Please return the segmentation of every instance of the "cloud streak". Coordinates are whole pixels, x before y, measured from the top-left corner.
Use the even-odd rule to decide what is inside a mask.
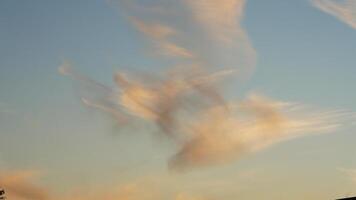
[[[345,23],[354,29],[356,29],[356,1],[352,0],[313,0],[312,2],[314,6],[326,13],[327,13],[337,18],[341,21]]]
[[[0,185],[5,191],[7,199],[18,200],[93,200],[97,199],[114,200],[150,200],[165,199],[167,195],[164,190],[160,190],[161,186],[154,186],[148,181],[138,181],[134,183],[129,183],[117,185],[113,187],[108,187],[102,188],[102,187],[75,189],[75,188],[70,191],[60,195],[52,192],[46,187],[39,185],[35,180],[37,173],[33,171],[2,171],[0,174]],[[197,198],[190,195],[177,192],[173,192],[172,194],[169,194],[169,199],[182,200],[203,200],[203,198]]]
[[[165,135],[174,140],[179,148],[169,161],[169,167],[176,170],[221,164],[237,160],[244,156],[260,151],[277,143],[309,134],[329,132],[338,128],[340,119],[347,114],[342,111],[336,111],[316,113],[304,111],[300,108],[304,105],[277,101],[258,95],[250,95],[244,100],[231,103],[227,103],[218,89],[220,79],[235,72],[230,70],[219,71],[212,74],[206,74],[200,71],[187,73],[183,70],[179,72],[171,71],[163,73],[163,77],[157,77],[149,82],[138,79],[134,79],[124,73],[117,73],[114,77],[117,87],[107,97],[105,101],[98,101],[95,105],[90,99],[83,99],[84,104],[104,111],[114,116],[118,113],[126,118],[139,119],[155,123]]]
[[[82,102],[86,105],[108,113],[115,117],[122,124],[135,118],[137,118],[156,123],[164,133],[173,133],[177,123],[176,116],[177,112],[182,110],[188,113],[192,113],[192,107],[205,107],[211,105],[223,105],[225,100],[215,86],[218,81],[226,76],[233,74],[235,70],[222,70],[211,74],[207,74],[201,69],[191,67],[189,72],[181,69],[173,70],[163,73],[163,77],[156,76],[148,82],[144,79],[134,79],[124,73],[116,73],[113,78],[117,87],[113,88],[108,87],[96,82],[89,78],[74,71],[68,63],[65,63],[59,67],[59,72],[74,79],[80,83],[85,85],[90,94],[82,96]]]
[[[6,190],[6,195],[9,199],[20,200],[24,199],[29,200],[49,200],[49,192],[36,184],[35,183],[34,179],[36,176],[36,172],[30,171],[16,171],[14,172],[0,172],[0,186]]]
[[[251,95],[246,100],[235,106],[236,108],[228,112],[220,107],[215,107],[210,109],[203,113],[202,117],[193,123],[189,130],[193,136],[190,140],[183,144],[180,150],[170,161],[170,166],[174,169],[183,169],[189,167],[198,167],[219,164],[233,161],[249,154],[260,151],[279,142],[294,138],[310,133],[321,133],[331,131],[338,127],[337,123],[332,124],[332,118],[336,117],[339,113],[328,113],[312,114],[302,113],[301,116],[293,116],[293,105],[288,103],[275,101],[256,95]]]
[[[245,0],[223,0],[219,1],[211,0],[203,0],[191,1],[185,0],[171,1],[167,2],[158,0],[154,2],[140,4],[140,1],[130,1],[130,3],[126,3],[126,9],[129,20],[138,31],[141,32],[144,38],[148,39],[156,50],[156,54],[176,58],[181,62],[203,65],[207,69],[211,69],[232,68],[239,69],[241,77],[249,76],[254,68],[256,61],[256,53],[251,44],[245,30],[241,24],[244,14]],[[174,60],[170,60],[175,64],[181,64]]]
[[[82,95],[82,100],[85,105],[108,113],[115,117],[122,124],[129,123],[137,119],[156,124],[161,133],[172,139],[177,145],[178,149],[168,162],[171,169],[183,169],[195,167],[215,165],[235,161],[246,155],[263,150],[275,144],[310,133],[319,133],[331,131],[338,127],[338,119],[344,113],[336,111],[321,113],[315,113],[298,110],[294,104],[272,100],[262,96],[254,95],[249,96],[244,100],[231,102],[224,98],[223,82],[230,76],[240,80],[249,75],[253,68],[256,58],[255,52],[241,23],[244,15],[246,0],[195,0],[162,1],[158,0],[153,2],[146,2],[143,6],[135,1],[130,0],[128,18],[131,23],[144,37],[150,41],[159,54],[171,55],[175,58],[170,60],[171,66],[152,75],[145,74],[141,77],[134,73],[117,72],[112,79],[116,85],[112,88],[103,85],[75,71],[67,64],[62,65],[59,69],[61,73],[70,77],[85,85],[89,93]]]
[[[187,49],[171,41],[170,42],[170,38],[176,35],[178,35],[177,34],[176,30],[168,26],[162,24],[156,23],[151,23],[145,22],[142,20],[133,17],[132,16],[130,21],[131,21],[134,26],[135,27],[148,38],[153,42],[153,46],[155,46],[157,55],[161,55],[174,57],[189,58],[193,58],[193,53],[191,52]]]
[[[219,1],[207,0],[199,0],[193,1],[185,0],[184,2],[192,12],[194,18],[206,31],[213,38],[224,42],[231,43],[234,38],[242,36],[238,34],[245,34],[240,24],[242,20],[244,14],[245,0],[223,0]]]

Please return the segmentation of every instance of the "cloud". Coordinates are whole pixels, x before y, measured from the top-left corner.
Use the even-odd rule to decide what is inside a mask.
[[[133,18],[131,18],[131,21],[134,26],[141,32],[147,36],[151,38],[163,40],[161,39],[167,39],[168,37],[176,34],[176,31],[170,27],[162,25],[163,24],[148,24],[143,22],[143,21]]]
[[[256,62],[256,52],[251,43],[246,31],[241,23],[243,21],[246,2],[245,0],[223,0],[219,1],[209,0],[198,0],[194,1],[184,0],[184,3],[191,12],[193,22],[195,22],[197,27],[200,27],[201,31],[199,34],[204,36],[199,41],[203,48],[195,48],[195,52],[204,61],[207,66],[214,67],[234,67],[239,70],[240,74],[239,78],[243,79],[250,76],[254,70]],[[208,48],[205,44],[209,45]]]
[[[240,34],[245,34],[240,24],[244,13],[245,0],[222,0],[218,1],[210,0],[197,0],[193,1],[185,0],[185,4],[191,9],[193,16],[202,27],[215,39],[221,40],[225,42],[231,43],[234,38]]]
[[[120,185],[116,187],[112,187],[104,189],[97,188],[96,190],[88,191],[78,191],[69,195],[62,199],[69,200],[94,200],[98,199],[113,200],[154,200],[167,199],[167,195],[168,199],[177,200],[205,200],[206,198],[199,197],[184,193],[179,193],[174,192],[168,195],[166,193],[162,188],[158,188],[154,186],[150,186],[147,182],[145,183],[135,183]]]
[[[125,10],[130,21],[136,29],[142,33],[144,37],[148,39],[158,54],[170,57],[180,58],[181,61],[204,65],[205,68],[238,68],[242,77],[250,75],[256,63],[256,53],[251,44],[245,30],[241,24],[244,14],[245,0],[223,0],[219,1],[211,0],[199,0],[193,1],[185,0],[171,1],[167,2],[158,0],[159,1],[148,2],[132,1],[126,4]],[[177,61],[170,60],[174,63]]]
[[[131,72],[127,73],[119,72],[114,74],[113,81],[117,84],[112,88],[101,84],[75,71],[66,63],[59,68],[60,72],[80,82],[85,88],[81,99],[85,105],[109,113],[122,124],[128,123],[137,120],[154,123],[159,127],[159,131],[173,140],[179,148],[169,161],[169,166],[173,169],[183,169],[202,166],[207,166],[230,162],[237,160],[246,155],[260,151],[277,143],[311,133],[319,133],[331,131],[338,127],[338,118],[343,112],[335,111],[320,113],[298,111],[297,107],[303,105],[276,101],[257,95],[248,96],[246,100],[229,103],[224,97],[223,82],[230,76],[239,80],[243,79],[248,76],[255,63],[255,52],[241,23],[243,19],[246,0],[193,0],[164,1],[158,0],[140,4],[130,0],[128,12],[129,19],[133,26],[149,40],[160,53],[181,58],[170,60],[172,65],[168,69],[156,70],[154,76],[144,73],[140,76]]]
[[[80,190],[73,192],[68,195],[63,197],[62,199],[69,200],[93,200],[97,199],[114,200],[146,200],[151,200],[154,192],[150,193],[149,193],[143,189],[139,188],[138,187],[137,185],[133,184],[128,184],[124,185],[121,185],[121,186],[102,189],[103,188],[97,188],[89,190]]]
[[[345,23],[354,29],[356,29],[356,1],[352,0],[313,0],[313,5],[324,12],[329,14],[337,18],[341,21]]]
[[[328,132],[334,130],[338,127],[338,123],[332,123],[331,119],[339,113],[331,113],[309,114],[305,113],[300,116],[293,116],[294,113],[287,113],[293,108],[292,104],[283,102],[273,101],[264,97],[256,95],[251,95],[246,100],[235,106],[238,109],[226,111],[226,109],[219,107],[214,107],[204,112],[201,117],[193,123],[189,130],[193,136],[192,139],[182,144],[181,150],[170,160],[170,166],[174,169],[184,169],[188,167],[195,167],[225,163],[241,158],[243,156],[262,150],[279,142],[298,137],[306,134]]]
[[[110,93],[100,101],[92,100],[88,98],[82,98],[84,104],[108,113],[114,116],[118,115],[130,120],[139,119],[154,123],[159,127],[160,131],[175,141],[179,148],[169,161],[169,168],[178,170],[204,166],[216,165],[234,161],[244,156],[260,151],[277,143],[309,134],[329,132],[339,127],[340,119],[349,114],[343,111],[315,112],[307,112],[300,109],[304,105],[277,101],[256,94],[248,96],[245,100],[231,103],[227,103],[218,87],[220,79],[232,74],[235,70],[222,70],[208,75],[201,69],[189,68],[188,72],[181,68],[164,73],[160,76],[153,76],[150,80],[135,78],[124,73],[118,73],[114,75],[117,88],[107,89]],[[67,70],[66,74],[78,80],[87,82],[90,78],[84,78],[84,75],[76,75]]]
[[[70,77],[77,82],[76,86],[80,86],[78,90],[80,94],[83,104],[111,114],[119,124],[123,125],[128,123],[129,120],[122,112],[117,106],[116,104],[112,103],[114,93],[113,89],[94,80],[76,71],[72,68],[72,64],[68,61],[64,61],[58,68],[58,72],[63,75]]]
[[[188,50],[173,43],[166,42],[162,42],[159,46],[161,50],[159,54],[171,56],[176,56],[186,58],[192,58],[194,57],[193,53]]]
[[[89,78],[74,71],[68,63],[64,63],[58,70],[63,74],[69,76],[80,83],[86,85],[90,94],[82,96],[82,102],[87,106],[95,108],[108,113],[115,117],[122,125],[133,119],[137,118],[156,123],[165,133],[172,133],[176,126],[176,113],[183,110],[188,113],[193,113],[192,108],[204,107],[204,104],[209,105],[220,105],[224,104],[224,100],[219,91],[214,87],[221,78],[233,74],[234,70],[222,70],[211,74],[207,74],[201,69],[189,67],[190,71],[185,71],[181,68],[163,73],[163,77],[156,76],[148,82],[144,79],[135,79],[124,73],[115,73],[114,80],[116,84],[117,88],[110,88],[94,81]]]
[[[180,192],[179,189],[175,189],[169,188],[162,183],[166,180],[157,180],[157,176],[155,180],[150,180],[151,178],[147,178],[142,179],[142,178],[133,183],[129,183],[118,185],[113,187],[111,186],[104,188],[96,188],[93,190],[83,190],[77,191],[66,196],[62,199],[69,200],[94,200],[98,199],[113,200],[164,200],[168,199],[175,200],[212,200],[205,195],[198,195],[192,192]]]
[[[5,189],[7,198],[9,199],[18,200],[46,200],[50,199],[48,191],[35,184],[34,178],[36,177],[37,173],[38,172],[30,171],[17,171],[13,172],[0,172],[0,186]]]
[[[139,180],[134,183],[129,183],[105,187],[98,186],[93,188],[83,188],[79,189],[73,188],[69,191],[64,193],[58,193],[52,192],[46,187],[39,185],[35,180],[39,172],[31,171],[2,171],[0,174],[0,188],[4,189],[6,198],[14,200],[94,200],[98,199],[113,200],[151,200],[168,199],[165,197],[169,196],[169,199],[182,200],[203,200],[203,198],[197,198],[188,194],[179,192],[166,193],[163,189],[162,191],[163,185],[155,185],[152,181],[143,179]]]
[[[170,37],[177,35],[177,34],[176,30],[171,27],[162,24],[156,23],[148,23],[133,17],[132,16],[130,21],[132,22],[132,23],[136,28],[153,42],[153,46],[155,46],[158,55],[187,58],[192,58],[194,54],[187,49],[169,40]]]
[[[339,168],[338,170],[343,173],[356,185],[356,169],[349,169],[343,168]]]

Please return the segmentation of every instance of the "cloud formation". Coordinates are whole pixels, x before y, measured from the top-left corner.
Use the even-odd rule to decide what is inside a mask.
[[[202,69],[189,67],[189,71],[185,71],[181,68],[163,73],[163,77],[156,76],[149,80],[141,79],[137,80],[124,73],[116,73],[113,78],[117,87],[113,88],[108,87],[96,82],[89,78],[74,71],[67,62],[58,68],[60,73],[71,77],[86,87],[89,91],[89,95],[83,94],[82,101],[85,105],[107,112],[116,118],[122,124],[135,118],[138,118],[156,123],[165,133],[170,133],[176,128],[176,115],[178,111],[193,112],[191,108],[205,107],[211,105],[221,105],[225,104],[223,97],[215,87],[217,82],[226,76],[233,74],[235,70],[223,70],[210,74],[206,74]]]
[[[182,69],[178,72],[172,71],[164,73],[162,77],[156,77],[149,81],[134,79],[123,73],[113,75],[118,88],[110,89],[111,93],[102,101],[98,101],[82,98],[84,104],[107,112],[115,117],[119,115],[127,119],[139,119],[155,123],[163,133],[174,140],[179,148],[169,161],[170,169],[182,169],[220,164],[239,159],[244,156],[264,149],[276,143],[307,134],[329,132],[338,127],[338,119],[343,115],[343,111],[336,111],[320,113],[306,112],[299,108],[303,105],[272,100],[257,94],[249,95],[245,100],[229,103],[225,100],[218,87],[218,80],[234,72],[230,70],[220,71],[209,75],[201,71],[186,73]],[[91,80],[88,78],[82,78],[79,80]],[[59,71],[65,71],[61,67]]]
[[[150,185],[149,181],[138,181],[135,183],[130,183],[118,185],[110,187],[83,188],[79,190],[74,188],[67,193],[62,193],[60,194],[52,192],[47,188],[38,184],[35,179],[37,173],[33,171],[2,171],[0,174],[0,188],[4,189],[6,198],[14,200],[94,200],[98,199],[113,200],[149,200],[166,199],[167,194],[157,186]],[[197,198],[190,195],[177,192],[168,195],[169,199],[180,200],[203,200],[203,198]]]
[[[241,24],[244,14],[245,0],[223,0],[219,1],[211,0],[203,0],[191,1],[187,0],[169,1],[163,1],[159,0],[151,2],[130,1],[125,8],[129,20],[133,25],[152,45],[155,50],[156,54],[178,59],[172,59],[173,65],[179,65],[183,63],[188,63],[196,65],[201,65],[208,69],[234,68],[239,70],[240,77],[245,77],[253,71],[256,61],[256,53],[251,44],[245,30]]]
[[[329,14],[337,18],[341,21],[345,23],[354,29],[356,29],[356,1],[352,0],[313,0],[313,5],[324,12]]]
[[[172,56],[171,64],[168,68],[160,70],[154,75],[117,72],[113,77],[115,84],[113,88],[105,86],[73,70],[67,62],[58,69],[63,74],[69,76],[85,85],[87,92],[82,95],[82,102],[86,105],[108,113],[115,117],[121,124],[129,123],[136,119],[154,123],[158,126],[160,131],[173,140],[179,148],[169,161],[170,169],[184,169],[194,167],[214,165],[233,161],[250,154],[262,150],[279,142],[283,141],[310,133],[318,133],[332,131],[338,126],[337,119],[342,112],[336,111],[321,113],[314,113],[296,109],[299,106],[286,102],[275,101],[259,95],[248,96],[245,100],[231,101],[224,98],[223,81],[232,75],[235,80],[239,80],[249,75],[255,63],[255,52],[249,41],[246,32],[241,25],[244,14],[245,0],[190,0],[166,1],[161,0],[144,2],[139,1],[129,1],[127,8],[129,21],[150,42],[160,55]]]
[[[170,40],[171,37],[177,35],[177,34],[176,30],[171,27],[157,23],[152,23],[144,22],[144,21],[137,18],[131,17],[131,21],[134,26],[142,33],[153,42],[153,46],[155,46],[156,52],[159,55],[169,56],[173,57],[192,58],[194,54],[187,49],[171,41]]]
[[[190,9],[194,18],[206,31],[213,38],[217,40],[221,40],[224,42],[231,43],[233,39],[237,37],[242,37],[238,34],[245,34],[240,24],[242,20],[244,14],[245,0],[223,0],[219,1],[207,0],[199,0],[193,1],[185,0],[184,2]]]
[[[121,185],[117,187],[113,187],[108,189],[99,189],[92,192],[84,191],[71,194],[63,198],[66,200],[95,200],[99,199],[112,200],[158,200],[162,199],[183,200],[207,200],[205,198],[198,196],[182,193],[176,193],[168,195],[165,195],[165,191],[161,190],[160,188],[156,188],[151,186],[147,184],[142,184],[139,183],[135,184],[131,184]]]
[[[332,113],[327,113],[311,114],[303,113],[299,116],[292,116],[296,114],[290,111],[296,107],[289,103],[274,101],[258,95],[250,95],[247,99],[232,107],[237,107],[228,111],[220,107],[214,107],[204,112],[202,116],[189,127],[193,136],[190,140],[183,144],[180,150],[170,161],[170,166],[175,169],[183,169],[187,167],[195,167],[225,163],[234,160],[241,158],[242,156],[262,150],[276,143],[290,139],[310,133],[318,133],[332,131],[339,125],[336,123],[332,123],[332,118],[337,116],[338,112]]]
[[[35,183],[34,179],[36,176],[36,172],[30,171],[16,171],[14,172],[0,172],[0,186],[6,190],[6,196],[8,199],[17,200],[50,200],[48,191],[44,189],[36,184]]]

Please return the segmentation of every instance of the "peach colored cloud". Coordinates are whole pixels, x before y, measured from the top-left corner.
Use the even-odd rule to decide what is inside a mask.
[[[182,0],[167,3],[163,1],[152,2],[142,5],[132,0],[126,10],[133,25],[139,31],[151,42],[152,46],[158,54],[167,56],[180,58],[186,62],[197,63],[204,65],[204,67],[221,68],[229,67],[239,69],[244,76],[253,70],[256,60],[256,53],[251,44],[245,30],[241,24],[244,14],[245,0],[223,0],[219,1],[211,0],[198,0],[194,1]]]
[[[251,43],[247,33],[243,26],[241,24],[243,20],[246,1],[244,0],[222,0],[218,1],[212,0],[198,0],[192,1],[188,0],[184,0],[184,3],[191,12],[192,19],[201,30],[202,34],[205,35],[206,39],[200,42],[209,44],[209,50],[200,49],[196,49],[198,55],[205,61],[208,66],[217,67],[234,67],[239,70],[241,75],[239,78],[245,77],[249,77],[254,70],[254,67],[256,63],[256,52]]]
[[[338,127],[338,124],[332,122],[332,118],[336,117],[339,113],[327,113],[313,114],[303,113],[299,116],[293,116],[294,112],[289,111],[293,108],[292,104],[281,102],[271,100],[261,96],[253,95],[234,107],[238,108],[227,110],[221,107],[214,107],[204,112],[188,129],[193,137],[189,140],[181,145],[181,149],[170,161],[170,166],[174,169],[183,169],[189,167],[195,167],[225,163],[238,159],[246,155],[262,150],[279,142],[298,137],[307,134],[311,134],[329,132]]]
[[[222,40],[229,43],[233,42],[232,40],[237,36],[242,36],[238,34],[245,34],[243,29],[240,24],[242,20],[244,14],[245,0],[222,0],[218,1],[210,0],[197,0],[193,1],[185,0],[185,4],[191,9],[193,16],[197,21],[213,38],[217,39]]]
[[[58,70],[63,74],[69,76],[83,84],[92,87],[91,95],[82,97],[82,101],[86,105],[108,113],[115,117],[122,125],[133,118],[139,118],[156,123],[165,133],[172,133],[176,126],[176,114],[183,110],[188,113],[192,112],[192,107],[197,107],[198,103],[200,107],[205,104],[220,105],[224,104],[224,100],[219,91],[214,87],[220,79],[233,73],[233,70],[223,70],[210,74],[206,74],[205,72],[198,69],[189,68],[190,72],[181,70],[175,71],[173,70],[163,73],[163,77],[156,77],[148,83],[146,80],[140,80],[134,79],[127,75],[122,73],[118,73],[114,75],[114,80],[117,85],[115,89],[100,84],[84,76],[79,74],[72,69],[68,63],[64,63]],[[98,99],[95,93],[105,94]]]
[[[116,119],[117,115],[133,119],[137,118],[154,123],[169,137],[173,138],[180,148],[170,160],[168,165],[173,169],[183,169],[201,166],[215,165],[230,162],[255,152],[260,151],[277,143],[307,134],[329,132],[339,127],[338,118],[347,113],[340,111],[317,113],[302,111],[297,109],[301,104],[295,105],[291,103],[275,101],[259,95],[251,95],[245,100],[231,104],[227,104],[218,86],[218,80],[234,72],[233,70],[224,70],[211,74],[207,74],[202,71],[192,71],[186,72],[179,67],[179,72],[172,70],[148,81],[133,78],[120,72],[113,77],[117,85],[117,89],[106,89],[112,91],[101,101],[97,101],[86,98],[82,99],[84,104],[112,114]],[[81,81],[91,79],[71,73],[68,69],[59,68],[62,72],[75,78],[79,77]]]
[[[69,76],[87,86],[90,90],[88,94],[82,96],[82,101],[86,105],[108,113],[115,117],[119,122],[127,123],[134,119],[139,119],[156,124],[161,132],[172,138],[180,148],[170,159],[169,164],[172,168],[177,169],[219,164],[233,161],[251,153],[262,150],[279,142],[307,134],[331,131],[339,125],[333,121],[336,113],[316,113],[296,111],[292,104],[275,101],[258,95],[250,96],[245,100],[229,105],[224,97],[221,82],[230,74],[239,74],[239,80],[247,76],[254,65],[256,56],[245,31],[241,24],[244,14],[246,0],[179,0],[168,3],[164,1],[159,0],[148,2],[140,7],[140,12],[129,11],[129,19],[136,29],[156,47],[161,54],[171,55],[181,58],[180,60],[170,59],[173,67],[163,70],[157,70],[155,75],[145,78],[139,77],[132,73],[125,74],[121,72],[114,74],[115,88],[110,88],[74,71],[67,63],[58,69],[63,74]],[[137,5],[135,1],[131,1],[131,5]]]
[[[150,185],[148,182],[143,181],[139,181],[136,183],[131,183],[109,187],[102,188],[100,187],[85,189],[69,191],[69,193],[61,194],[56,194],[52,192],[47,188],[38,184],[35,179],[37,173],[32,171],[4,171],[0,173],[0,185],[5,191],[5,195],[7,199],[18,200],[94,200],[98,199],[113,200],[153,200],[166,199],[164,194],[165,192],[155,186]],[[169,198],[179,200],[202,200],[202,198],[196,198],[190,195],[181,193],[171,193]]]
[[[192,58],[194,54],[187,49],[171,41],[170,42],[170,38],[176,35],[177,35],[177,33],[175,29],[166,25],[161,24],[157,23],[148,23],[133,17],[132,16],[130,21],[131,21],[134,26],[142,33],[151,40],[153,41],[153,46],[155,46],[157,52],[156,53],[160,55],[171,56],[173,57]]]
[[[36,175],[37,173],[33,171],[17,171],[13,172],[0,172],[0,187],[2,187],[6,192],[6,196],[8,199],[17,200],[46,200],[50,199],[48,191],[37,185],[35,182]]]

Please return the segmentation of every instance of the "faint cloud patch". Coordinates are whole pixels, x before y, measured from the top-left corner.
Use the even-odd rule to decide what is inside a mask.
[[[314,6],[322,11],[331,15],[337,18],[341,21],[345,23],[354,29],[356,29],[356,1],[354,0],[313,0],[312,2]]]
[[[356,169],[344,168],[338,168],[338,172],[339,171],[346,175],[348,179],[352,181],[352,183],[356,185]]]
[[[38,185],[35,180],[38,176],[39,172],[37,171],[5,171],[7,172],[0,171],[0,186],[6,190],[6,195],[9,199],[18,200],[24,199],[29,200],[49,200],[49,192],[45,189]]]

